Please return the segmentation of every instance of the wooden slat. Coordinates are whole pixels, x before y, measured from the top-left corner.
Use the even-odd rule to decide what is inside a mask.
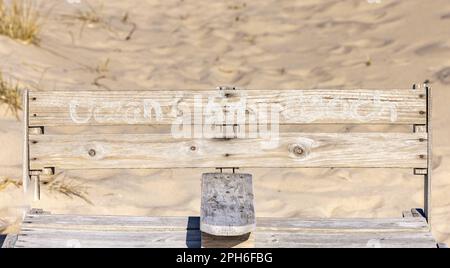
[[[201,244],[202,248],[255,248],[255,233],[248,233],[244,235],[234,236],[217,236],[202,232],[201,235]]]
[[[8,234],[4,240],[2,244],[0,244],[1,248],[14,248],[17,240],[18,236],[17,234]]]
[[[252,232],[256,225],[255,221],[254,200],[252,178],[252,174],[230,173],[205,173],[202,175],[201,198],[201,218],[200,227],[201,231],[216,236],[240,236]]]
[[[373,219],[369,218],[335,219],[307,219],[285,218],[257,218],[257,230],[260,231],[280,230],[301,231],[313,231],[314,229],[344,232],[348,231],[355,232],[385,232],[414,231],[418,232],[421,231],[425,232],[430,231],[426,222],[423,218],[387,218]]]
[[[50,228],[59,229],[95,230],[113,231],[154,230],[152,231],[163,230],[172,230],[174,231],[199,229],[200,223],[199,217],[141,217],[119,216],[99,216],[77,215],[27,215],[23,222],[23,229],[40,228],[43,226]]]
[[[22,182],[23,188],[25,195],[28,191],[30,182],[29,169],[29,132],[28,134],[29,126],[28,128],[29,120],[29,102],[28,104],[29,96],[29,92],[26,88],[23,93],[23,104],[22,102],[23,110],[23,157],[22,170],[23,172],[22,177]]]
[[[427,164],[427,146],[425,133],[284,133],[279,139],[269,142],[265,139],[234,139],[230,140],[212,139],[174,139],[170,135],[158,134],[139,134],[135,135],[125,134],[93,135],[30,135],[30,169],[41,169],[45,167],[55,167],[68,169],[133,168],[171,168],[204,167],[372,167],[425,168]]]
[[[53,215],[35,215],[26,215],[23,226],[16,243],[15,247],[200,247],[205,234],[200,234],[198,217],[141,217],[109,216]],[[249,237],[241,237],[229,240],[224,240],[218,237],[208,237],[204,247],[347,247],[436,247],[437,244],[427,229],[425,220],[421,216],[411,218],[375,219],[303,219],[281,218],[257,218],[257,230]]]
[[[40,228],[68,229],[89,230],[95,230],[116,231],[121,228],[126,228],[122,230],[187,230],[199,229],[200,223],[200,217],[142,217],[120,216],[99,216],[77,215],[27,215],[23,222],[23,229]],[[334,218],[328,219],[309,219],[287,218],[257,218],[257,230],[262,231],[278,230],[305,231],[313,231],[314,229],[327,230],[336,230],[341,232],[350,231],[354,232],[361,231],[366,232],[370,231],[385,232],[413,231],[420,232],[425,232],[429,231],[428,225],[423,217],[413,217],[411,218],[387,218],[373,219],[367,218],[345,219],[346,218],[338,219]]]
[[[377,233],[358,235],[341,234],[337,235],[323,234],[312,234],[299,233],[295,234],[265,233],[256,232],[254,241],[215,241],[209,238],[207,247],[244,247],[253,246],[259,248],[295,247],[298,248],[304,247],[313,248],[356,247],[360,248],[369,247],[392,248],[436,248],[436,242],[429,236],[419,236],[414,234],[400,235],[381,235]],[[188,235],[186,232],[178,233],[174,232],[162,233],[138,233],[134,234],[126,233],[82,233],[66,232],[61,234],[50,231],[47,235],[42,233],[30,234],[18,238],[15,247],[126,247],[168,248],[173,247],[185,248],[188,247],[198,248],[201,244],[200,231],[196,231],[195,234]]]
[[[427,99],[427,129],[428,149],[427,153],[429,156],[427,159],[427,174],[424,178],[424,208],[425,216],[430,226],[431,226],[431,219],[432,203],[431,199],[432,193],[432,175],[433,171],[432,154],[432,92],[431,87],[426,85],[425,87]]]
[[[137,91],[57,91],[46,92],[30,91],[30,126],[106,125],[141,124],[171,124],[178,118],[182,117],[182,110],[186,108],[193,114],[202,114],[202,109],[197,108],[202,104],[204,108],[209,99],[213,103],[230,111],[230,106],[237,103],[245,97],[247,110],[247,116],[252,116],[263,110],[261,104],[271,107],[271,105],[278,105],[280,113],[279,119],[281,124],[308,124],[312,123],[329,124],[345,123],[350,124],[426,124],[426,101],[424,89],[392,89],[370,90],[359,89],[349,90],[327,89],[301,90],[273,90],[243,90],[230,96],[225,97],[223,93],[217,90],[200,91],[196,90],[175,91],[171,90]],[[196,121],[195,124],[204,122]]]
[[[279,233],[275,231],[273,232],[255,232],[255,247],[262,248],[291,247],[326,248],[342,247],[351,248],[357,247],[358,248],[374,247],[385,248],[436,248],[436,242],[429,233],[399,233],[351,233],[301,233]]]
[[[200,247],[201,235],[200,230],[190,231],[173,231],[131,232],[116,232],[65,230],[61,231],[52,229],[42,229],[40,230],[33,230],[21,232],[16,243],[15,247],[148,247],[157,248],[178,247],[182,248],[191,247]]]

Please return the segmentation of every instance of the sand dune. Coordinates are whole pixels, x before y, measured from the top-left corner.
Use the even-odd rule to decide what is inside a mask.
[[[39,46],[27,45],[0,35],[0,72],[23,85],[37,90],[87,89],[210,89],[220,85],[235,85],[246,88],[280,89],[305,88],[403,88],[429,80],[434,90],[433,115],[434,139],[433,232],[439,241],[450,243],[450,139],[449,92],[450,78],[450,4],[448,0],[422,1],[382,1],[378,4],[362,0],[289,1],[285,0],[246,1],[238,0],[196,2],[179,0],[155,1],[89,1],[100,22],[88,22],[77,18],[78,10],[88,10],[85,0],[78,4],[71,4],[65,1],[36,1],[44,18]],[[422,180],[409,172],[392,170],[372,171],[335,169],[331,170],[244,170],[254,173],[258,215],[292,217],[374,217],[399,216],[402,210],[422,206]],[[42,201],[34,203],[24,197],[20,188],[10,184],[0,194],[0,218],[10,226],[2,232],[15,232],[24,209],[31,205],[60,213],[156,215],[191,215],[199,213],[200,171],[156,171],[106,172],[99,178],[87,172],[83,174],[67,173],[57,175],[58,185],[42,187]],[[1,110],[0,115],[0,178],[21,178],[21,122]],[[72,187],[75,192],[67,195],[57,189],[62,185]]]

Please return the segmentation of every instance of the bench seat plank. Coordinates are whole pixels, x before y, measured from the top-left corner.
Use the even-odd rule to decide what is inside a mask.
[[[14,247],[201,247],[202,237],[199,217],[143,217],[121,216],[47,215],[41,215],[27,214]],[[411,217],[413,218],[371,219],[305,219],[283,218],[256,218],[257,227],[253,235],[251,246],[258,247],[420,247],[437,247],[436,242],[431,235],[423,217]],[[208,247],[224,247],[224,242],[217,239],[208,239]]]
[[[177,139],[168,134],[115,134],[93,135],[30,135],[30,169],[41,169],[47,167],[54,167],[65,169],[170,168],[242,167],[339,167],[346,168],[358,167],[427,168],[427,133],[281,133],[279,139],[269,140],[260,138],[254,139]]]

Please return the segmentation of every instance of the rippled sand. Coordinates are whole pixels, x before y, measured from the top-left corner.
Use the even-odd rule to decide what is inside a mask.
[[[433,232],[439,241],[450,243],[450,120],[448,104],[450,97],[450,6],[449,0],[422,1],[418,0],[402,1],[381,0],[380,4],[369,4],[366,0],[282,1],[200,1],[112,1],[89,1],[102,22],[93,24],[76,19],[77,9],[86,10],[85,0],[78,4],[70,4],[64,1],[37,1],[45,18],[39,47],[27,45],[0,36],[0,69],[5,75],[31,88],[41,90],[76,89],[210,89],[220,85],[234,85],[246,88],[282,89],[303,88],[404,88],[428,79],[433,87],[434,169],[433,192]],[[311,217],[373,217],[400,216],[402,211],[414,207],[422,207],[422,179],[408,171],[386,170],[369,171],[336,169],[332,170],[262,170],[246,170],[254,174],[257,212],[258,216]],[[147,171],[121,173],[110,171],[95,177],[91,174],[59,174],[58,179],[81,196],[65,195],[46,186],[42,187],[42,200],[31,206],[62,213],[151,215],[194,215],[199,213],[200,197],[200,175],[203,170]],[[0,177],[21,178],[21,122],[0,111]],[[29,206],[20,189],[11,184],[0,193],[0,225],[10,225],[4,232],[16,232],[23,209]]]

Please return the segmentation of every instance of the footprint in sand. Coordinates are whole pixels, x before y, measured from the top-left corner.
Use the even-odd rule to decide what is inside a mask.
[[[442,83],[446,85],[450,84],[450,67],[446,67],[435,74],[438,80]]]
[[[441,16],[442,21],[443,20],[448,19],[450,19],[450,13],[448,13]]]

